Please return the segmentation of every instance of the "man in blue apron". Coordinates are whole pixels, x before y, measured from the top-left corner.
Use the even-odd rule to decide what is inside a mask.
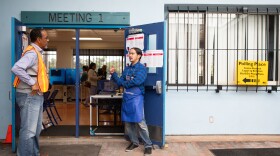
[[[119,86],[123,86],[124,90],[123,97],[121,117],[123,122],[125,122],[125,126],[126,132],[129,137],[131,144],[126,148],[126,152],[131,151],[139,146],[138,134],[139,134],[144,143],[145,149],[144,154],[147,155],[152,153],[152,143],[150,139],[148,130],[144,116],[144,94],[145,92],[144,87],[144,83],[146,79],[147,75],[146,67],[140,63],[141,56],[142,58],[142,53],[141,49],[137,48],[131,48],[129,51],[129,57],[131,64],[125,68],[123,72],[121,77],[118,77],[113,66],[110,70],[110,74],[112,75],[111,79],[116,82]]]

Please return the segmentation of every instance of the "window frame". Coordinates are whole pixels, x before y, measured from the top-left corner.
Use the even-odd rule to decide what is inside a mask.
[[[279,18],[280,18],[279,11],[280,6],[252,6],[232,5],[226,6],[228,5],[185,5],[181,4],[179,5],[173,4],[165,5],[165,11],[167,14],[166,18],[168,30],[167,28],[167,79],[167,90],[169,86],[174,88],[174,86],[178,88],[179,87],[183,88],[187,87],[187,91],[189,87],[196,86],[198,91],[200,88],[208,90],[208,87],[215,86],[213,88],[222,89],[225,85],[228,91],[230,87],[236,87],[232,90],[236,90],[237,87],[243,87],[239,85],[226,83],[227,84],[219,84],[218,76],[213,78],[217,78],[216,83],[207,83],[209,76],[209,71],[205,67],[207,62],[206,59],[210,59],[205,56],[209,54],[208,53],[209,47],[204,47],[204,63],[204,71],[201,73],[204,73],[204,83],[191,83],[187,80],[189,79],[188,74],[186,74],[187,83],[178,83],[178,67],[179,65],[177,60],[172,62],[169,60],[172,54],[170,52],[170,46],[169,41],[171,36],[169,33],[170,29],[169,15],[173,13],[183,14],[182,13],[189,15],[197,13],[204,14],[204,20],[205,18],[204,27],[204,41],[205,45],[208,40],[207,35],[208,31],[208,14],[223,14],[228,16],[230,14],[245,15],[249,16],[246,18],[249,19],[250,15],[256,15],[258,20],[261,15],[263,15],[268,17],[271,16],[275,17],[275,33],[276,31],[274,52],[275,54],[274,59],[276,63],[273,64],[273,77],[274,81],[272,83],[268,80],[269,84],[267,85],[265,90],[267,90],[267,86],[277,87],[279,84],[279,67],[278,69],[279,51]],[[177,73],[174,74],[174,70],[172,71],[170,68],[170,64],[177,66],[175,68]],[[170,81],[170,75],[171,71],[175,77],[175,81]],[[248,39],[245,44],[247,48],[241,50],[248,51]],[[178,60],[178,50],[176,47],[177,52],[175,54]],[[238,52],[240,50],[237,45],[236,51]],[[199,78],[197,75],[197,82],[199,82]],[[246,90],[250,86],[246,85]],[[231,49],[226,48],[227,52]],[[258,85],[252,87],[255,87],[258,89]],[[248,20],[247,22],[247,30],[248,28]],[[267,45],[269,41],[265,41]],[[220,50],[219,48],[212,50]],[[188,25],[187,28],[191,24],[186,24]],[[219,45],[219,42],[215,43]],[[269,50],[266,47],[265,50]],[[238,56],[236,60],[239,60]],[[228,75],[229,70],[226,74]],[[247,33],[250,31],[248,29]],[[259,48],[254,50],[259,50]],[[259,25],[259,22],[256,23]],[[259,44],[259,41],[256,42]],[[218,70],[214,72],[218,72]],[[219,37],[219,35],[216,36]]]

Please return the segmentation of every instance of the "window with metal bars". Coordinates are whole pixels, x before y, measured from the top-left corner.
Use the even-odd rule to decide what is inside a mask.
[[[97,67],[97,69],[102,67],[103,65],[107,65],[107,71],[113,66],[115,67],[116,71],[119,75],[121,74],[123,70],[124,58],[124,52],[123,50],[107,49],[80,49],[80,68],[85,65],[88,66],[91,62],[96,63]],[[73,66],[75,66],[76,60],[76,53],[74,48],[73,53]],[[109,74],[109,72],[106,73]],[[107,77],[109,77],[108,74]]]
[[[268,61],[268,85],[264,88],[257,85],[251,86],[245,85],[246,91],[254,87],[254,91],[264,90],[268,90],[268,87],[276,89],[279,84],[279,70],[278,66],[279,54],[279,8],[276,6],[265,6],[261,7],[251,6],[225,6],[167,5],[166,9],[168,12],[167,20],[168,26],[167,70],[167,89],[171,89],[175,86],[177,90],[193,89],[200,90],[207,90],[213,87],[216,91],[225,88],[228,90],[242,90],[243,85],[235,85],[238,78],[236,75],[237,67],[237,61],[241,60],[260,61]]]

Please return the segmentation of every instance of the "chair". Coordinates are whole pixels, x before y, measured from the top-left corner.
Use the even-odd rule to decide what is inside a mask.
[[[49,112],[47,108],[48,108],[48,100],[50,93],[50,91],[48,91],[43,94],[44,98],[43,107],[43,112],[45,112],[45,110],[50,121],[47,123],[45,124],[47,124],[51,123],[54,127],[55,125],[53,122],[52,117]],[[45,129],[46,129],[45,125],[42,121],[42,124],[44,128]]]
[[[60,120],[61,122],[62,120],[57,110],[55,103],[55,98],[58,92],[58,90],[54,90],[48,99],[48,105],[46,106],[48,106],[50,110],[54,120],[57,125],[58,123],[54,114],[52,110],[52,108],[54,108],[56,112],[57,116]]]

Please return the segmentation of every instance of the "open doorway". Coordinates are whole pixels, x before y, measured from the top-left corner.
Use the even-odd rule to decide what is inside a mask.
[[[73,136],[75,133],[76,117],[75,96],[75,84],[76,80],[75,78],[76,50],[75,37],[76,29],[47,29],[49,40],[48,49],[45,50],[44,59],[47,65],[49,73],[50,81],[52,85],[50,92],[58,91],[55,97],[55,104],[57,109],[57,113],[53,109],[53,116],[51,112],[49,117],[45,110],[43,120],[46,127],[47,134],[42,133],[42,135],[59,135],[62,126],[68,130],[72,129],[74,134],[63,132],[63,135],[69,135]],[[119,74],[123,71],[124,57],[124,30],[120,29],[80,29],[79,62],[79,69],[82,76],[83,66],[89,66],[91,62],[96,64],[96,73],[103,65],[107,65],[107,74],[104,80],[109,80],[109,67],[114,66]],[[84,102],[89,94],[88,89],[81,84],[80,87],[80,93],[79,97],[80,105],[79,104],[80,111],[79,115],[80,131],[80,135],[89,135],[90,111],[89,107],[83,105]],[[119,114],[115,119],[113,111],[106,109],[99,115],[99,126],[113,126],[114,122],[111,122],[116,119],[118,127],[122,125]],[[93,107],[92,116],[93,126],[96,126],[98,121],[96,111],[96,107]],[[53,130],[54,128],[54,133],[49,133]],[[101,87],[98,91],[102,91]]]

